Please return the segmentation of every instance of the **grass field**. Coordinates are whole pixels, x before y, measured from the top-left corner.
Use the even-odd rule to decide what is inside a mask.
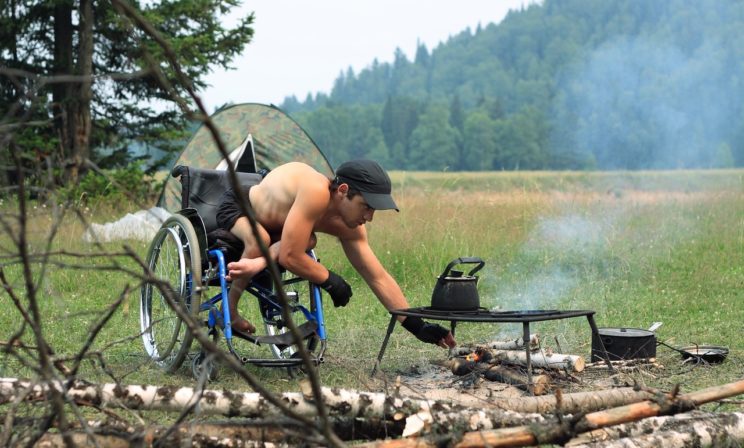
[[[655,321],[664,322],[657,337],[670,345],[715,344],[730,346],[730,356],[721,366],[682,366],[678,354],[662,346],[657,353],[667,370],[656,378],[642,377],[644,384],[667,389],[680,382],[685,390],[727,382],[744,377],[744,171],[740,170],[704,171],[585,173],[393,173],[394,195],[402,212],[378,212],[368,228],[373,249],[404,290],[412,306],[427,306],[435,280],[449,261],[460,256],[478,256],[487,261],[478,281],[482,305],[507,309],[592,309],[599,326],[645,328]],[[72,356],[77,352],[105,308],[117,300],[128,285],[133,291],[93,344],[103,356],[85,363],[80,376],[91,381],[111,381],[112,377],[125,383],[194,385],[189,368],[185,365],[178,374],[165,374],[146,360],[139,338],[138,283],[125,269],[137,269],[135,261],[120,255],[124,243],[144,257],[148,243],[135,241],[108,243],[98,247],[81,241],[84,224],[68,210],[51,240],[50,236],[58,221],[50,205],[31,204],[28,240],[33,255],[52,251],[47,264],[33,263],[44,334],[58,356]],[[323,263],[350,281],[355,293],[347,308],[326,308],[329,338],[325,364],[319,369],[323,384],[380,391],[383,381],[368,377],[390,317],[346,261],[337,242],[321,236],[317,250]],[[445,357],[446,351],[420,343],[398,327],[391,340],[381,369],[388,380],[414,364]],[[588,357],[591,343],[589,329],[583,318],[533,325],[549,346],[559,343],[564,351]],[[6,230],[0,236],[3,270],[16,294],[23,298],[27,294],[14,246]],[[459,324],[458,342],[475,342],[520,335],[521,327]],[[134,201],[126,204],[90,206],[81,212],[87,220],[99,223],[117,220],[125,213],[152,206]],[[7,341],[23,327],[7,293],[1,294],[4,310],[0,315],[0,340]],[[282,371],[248,366],[248,370],[274,390],[297,390],[298,385]],[[5,353],[0,359],[0,377],[33,377],[33,370]],[[224,368],[216,387],[244,391],[248,385]],[[16,231],[16,202],[5,200],[0,212]],[[36,345],[27,327],[23,337],[29,345]]]

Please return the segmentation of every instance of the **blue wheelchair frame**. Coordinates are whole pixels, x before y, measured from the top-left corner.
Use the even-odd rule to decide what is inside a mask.
[[[259,336],[241,332],[232,328],[229,306],[225,306],[228,302],[229,285],[226,279],[226,266],[224,253],[220,249],[208,250],[210,262],[216,259],[216,269],[219,280],[220,291],[215,295],[201,304],[199,311],[208,313],[207,324],[210,334],[216,335],[220,328],[225,338],[229,351],[244,364],[249,363],[262,366],[279,367],[289,367],[298,365],[302,363],[301,358],[270,359],[245,357],[236,352],[233,343],[235,336],[258,345],[270,344],[295,345],[290,332],[277,336]],[[307,321],[304,325],[315,333],[320,343],[320,349],[313,359],[316,364],[322,362],[322,357],[325,350],[327,338],[322,302],[322,295],[318,285],[310,284],[310,293],[311,309],[297,303],[291,304],[293,312],[299,310]],[[273,319],[282,315],[282,306],[278,301],[274,290],[252,281],[245,290],[259,301],[259,307],[264,321]],[[286,284],[304,281],[308,281],[297,277]],[[308,255],[315,259],[314,254],[309,250]],[[221,312],[216,306],[223,304]],[[208,283],[209,279],[205,278],[203,282]],[[306,333],[305,337],[312,336]]]

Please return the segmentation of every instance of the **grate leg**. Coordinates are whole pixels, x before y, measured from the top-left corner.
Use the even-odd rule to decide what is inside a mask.
[[[380,364],[390,337],[394,329],[395,324],[397,320],[397,316],[395,314],[391,314],[391,319],[388,326],[386,335],[385,336],[380,350],[376,361],[371,372],[370,377],[374,376],[375,373]]]
[[[530,394],[535,395],[532,391],[533,383],[532,368],[531,355],[529,343],[530,337],[530,333],[529,322],[523,322],[523,341],[525,346],[526,362],[528,379],[528,383],[530,390]]]
[[[602,352],[604,356],[603,358],[611,373],[615,373],[614,369],[601,337],[598,331],[598,329],[592,315],[587,315],[587,318],[592,331],[592,335],[598,339]]]

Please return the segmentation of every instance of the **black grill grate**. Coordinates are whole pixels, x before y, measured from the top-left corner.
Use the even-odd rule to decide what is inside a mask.
[[[564,311],[558,310],[489,310],[485,308],[480,308],[473,310],[444,310],[427,307],[420,307],[418,308],[411,308],[404,310],[396,310],[395,314],[440,320],[445,320],[465,322],[530,322],[550,320],[554,320],[593,315],[596,312],[589,310],[568,310]]]

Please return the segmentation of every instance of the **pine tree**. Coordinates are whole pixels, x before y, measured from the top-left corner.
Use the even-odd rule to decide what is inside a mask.
[[[188,97],[185,87],[179,80],[164,48],[134,20],[138,15],[169,43],[177,62],[196,90],[205,87],[204,77],[216,67],[228,68],[231,61],[252,38],[252,14],[239,20],[233,29],[224,27],[220,18],[238,4],[233,0],[177,0],[127,3],[133,8],[127,13],[118,1],[72,0],[17,0],[1,3],[0,45],[0,108],[9,112],[5,119],[46,123],[34,129],[39,141],[54,142],[40,149],[51,154],[66,171],[63,180],[70,181],[82,174],[85,158],[101,161],[95,149],[105,147],[123,152],[133,139],[145,144],[157,143],[166,147],[184,137],[186,118],[177,109],[174,96]],[[162,72],[171,90],[166,90],[158,79],[152,60]],[[23,128],[19,135],[29,131]]]

